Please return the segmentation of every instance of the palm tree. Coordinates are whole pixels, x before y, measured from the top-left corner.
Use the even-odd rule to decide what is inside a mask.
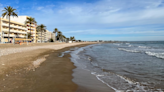
[[[60,31],[59,30],[57,36],[59,40],[60,42],[62,37],[62,32]]]
[[[46,30],[46,26],[43,24],[39,25],[37,28],[38,30],[36,31],[41,32],[41,43],[42,41],[42,32],[45,32]]]
[[[36,27],[36,32],[41,32],[40,26],[38,26]],[[38,35],[39,36],[39,35]],[[39,37],[38,37],[39,38]]]
[[[58,38],[56,38],[58,30],[56,27],[53,32],[54,34],[55,32],[55,40]]]
[[[66,38],[63,34],[62,37],[63,39],[62,40],[66,41]]]
[[[45,41],[45,34],[46,36],[45,32],[46,34],[46,29],[45,29],[41,32],[44,32],[44,43]]]
[[[68,42],[70,38],[66,38],[67,42]]]
[[[74,37],[70,37],[71,42],[72,41],[75,41],[75,37],[73,36]]]
[[[11,16],[15,17],[14,16],[18,17],[17,13],[15,11],[17,10],[13,8],[14,7],[8,6],[3,9],[5,10],[1,10],[5,13],[2,14],[3,19],[6,15],[6,17],[9,17],[9,28],[8,37],[8,41],[9,43],[10,31],[10,16]]]
[[[31,25],[32,23],[36,23],[35,19],[31,17],[28,17],[26,22],[25,23],[25,24],[30,23],[30,35],[31,33]],[[31,34],[30,37],[31,39]]]

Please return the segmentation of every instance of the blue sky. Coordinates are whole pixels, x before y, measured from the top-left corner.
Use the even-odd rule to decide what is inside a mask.
[[[48,30],[53,31],[55,27],[56,28],[63,32],[64,35],[68,37],[71,36],[75,36],[76,39],[87,40],[109,40],[132,41],[147,41],[154,40],[152,41],[160,40],[164,40],[164,0],[1,0],[0,3],[0,10],[7,6],[12,6],[17,9],[18,14],[21,15],[25,15],[30,16],[35,18],[38,23],[38,24],[42,24],[46,25]]]

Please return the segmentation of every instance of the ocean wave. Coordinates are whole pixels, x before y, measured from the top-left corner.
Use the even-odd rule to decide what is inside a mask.
[[[120,44],[118,44],[114,43],[114,45],[120,46]]]
[[[160,53],[150,52],[149,51],[144,53],[148,54],[146,55],[154,56],[158,58],[164,59],[164,53]]]
[[[65,57],[63,56],[67,53],[70,53],[72,51],[64,51],[66,52],[62,52],[58,57]]]
[[[134,50],[130,50],[122,48],[118,48],[118,50],[120,50],[128,52],[139,53],[141,51]]]
[[[137,46],[140,48],[149,48],[146,46]]]
[[[125,76],[123,76],[113,73],[108,72],[109,74],[110,75],[105,74],[107,73],[106,71],[103,75],[102,73],[100,74],[99,74],[95,72],[91,72],[91,74],[95,75],[99,81],[100,80],[102,83],[106,84],[106,85],[114,90],[116,91],[114,92],[163,92],[162,89],[157,89],[150,87],[152,88],[147,87],[150,85],[148,83],[144,82],[137,82]],[[120,90],[120,88],[116,88],[118,86],[121,84],[123,85],[121,86],[126,85],[128,85],[123,83],[128,83],[129,87],[125,88],[121,88]],[[112,83],[110,83],[103,79],[106,77],[106,79],[110,81]],[[111,80],[107,79],[109,78],[107,77],[112,78]],[[113,84],[119,84],[114,86]],[[122,83],[119,83],[120,82]]]
[[[88,60],[91,61],[92,59],[92,58],[88,56]]]
[[[128,47],[132,47],[134,45],[128,45]]]
[[[109,87],[113,89],[114,90],[116,91],[114,92],[119,92],[117,89],[111,86],[107,83],[101,79],[100,80],[100,76],[104,76],[105,75],[100,75],[95,72],[91,72],[92,75],[95,75],[98,80],[105,84]]]
[[[99,80],[105,84],[109,87],[113,89],[114,90],[116,91],[114,92],[164,92],[162,91],[161,91],[150,86],[149,87],[149,83],[138,82],[133,80],[132,79],[125,76],[119,75],[115,73],[109,72],[104,72],[104,69],[102,69],[98,67],[94,67],[92,67],[96,69],[91,69],[89,68],[87,69],[91,71],[91,74],[95,75],[97,78]],[[136,52],[141,52],[141,51],[133,50],[131,50],[123,48],[117,48],[120,50],[124,51],[138,53]],[[74,61],[76,61],[75,64],[77,62],[83,65],[83,64],[85,65],[87,65],[82,62],[80,63],[77,59],[79,58],[75,58],[78,57],[78,56],[75,55],[78,55],[78,52],[76,53],[74,53],[72,54],[76,56],[77,57],[74,57],[76,60]],[[86,57],[87,60],[85,61],[91,61],[92,63],[92,58],[90,57]],[[94,66],[95,63],[93,61],[93,64],[91,63],[92,66]],[[142,51],[144,53],[146,51]],[[85,69],[87,68],[86,66]],[[71,61],[73,61],[72,59]],[[95,72],[92,72],[93,71]]]

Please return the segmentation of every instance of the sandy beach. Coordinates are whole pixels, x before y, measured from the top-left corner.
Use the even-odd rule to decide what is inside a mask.
[[[70,48],[77,47],[85,46],[91,44],[95,44],[93,43],[74,43],[70,44],[64,43],[66,44],[60,43],[56,43],[52,44],[36,44],[32,46],[9,46],[5,48],[5,46],[1,46],[0,49],[1,53],[0,54],[0,84],[1,82],[0,88],[0,92],[95,92],[95,88],[99,85],[102,89],[101,88],[99,92],[113,92],[112,90],[106,91],[104,90],[110,89],[104,84],[99,81],[95,77],[88,73],[82,73],[84,74],[86,78],[85,79],[79,78],[77,76],[76,80],[82,81],[83,80],[87,81],[88,79],[93,82],[87,86],[82,86],[72,81],[73,77],[73,76],[72,77],[73,72],[72,70],[76,68],[69,58],[71,56],[68,54],[64,55],[64,57],[58,57],[61,53],[70,49]],[[83,84],[79,82],[80,84],[84,85],[84,82]],[[75,73],[74,77],[76,77]]]

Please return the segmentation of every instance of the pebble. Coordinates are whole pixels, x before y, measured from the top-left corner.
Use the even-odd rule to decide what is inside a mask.
[[[4,55],[8,55],[13,53],[17,53],[20,52],[33,50],[40,49],[45,49],[46,48],[53,49],[57,50],[55,49],[60,49],[66,47],[80,44],[84,44],[83,43],[79,43],[69,44],[65,43],[67,44],[62,44],[62,47],[60,44],[56,45],[50,45],[36,46],[29,47],[15,48],[8,48],[0,49],[0,57]]]

